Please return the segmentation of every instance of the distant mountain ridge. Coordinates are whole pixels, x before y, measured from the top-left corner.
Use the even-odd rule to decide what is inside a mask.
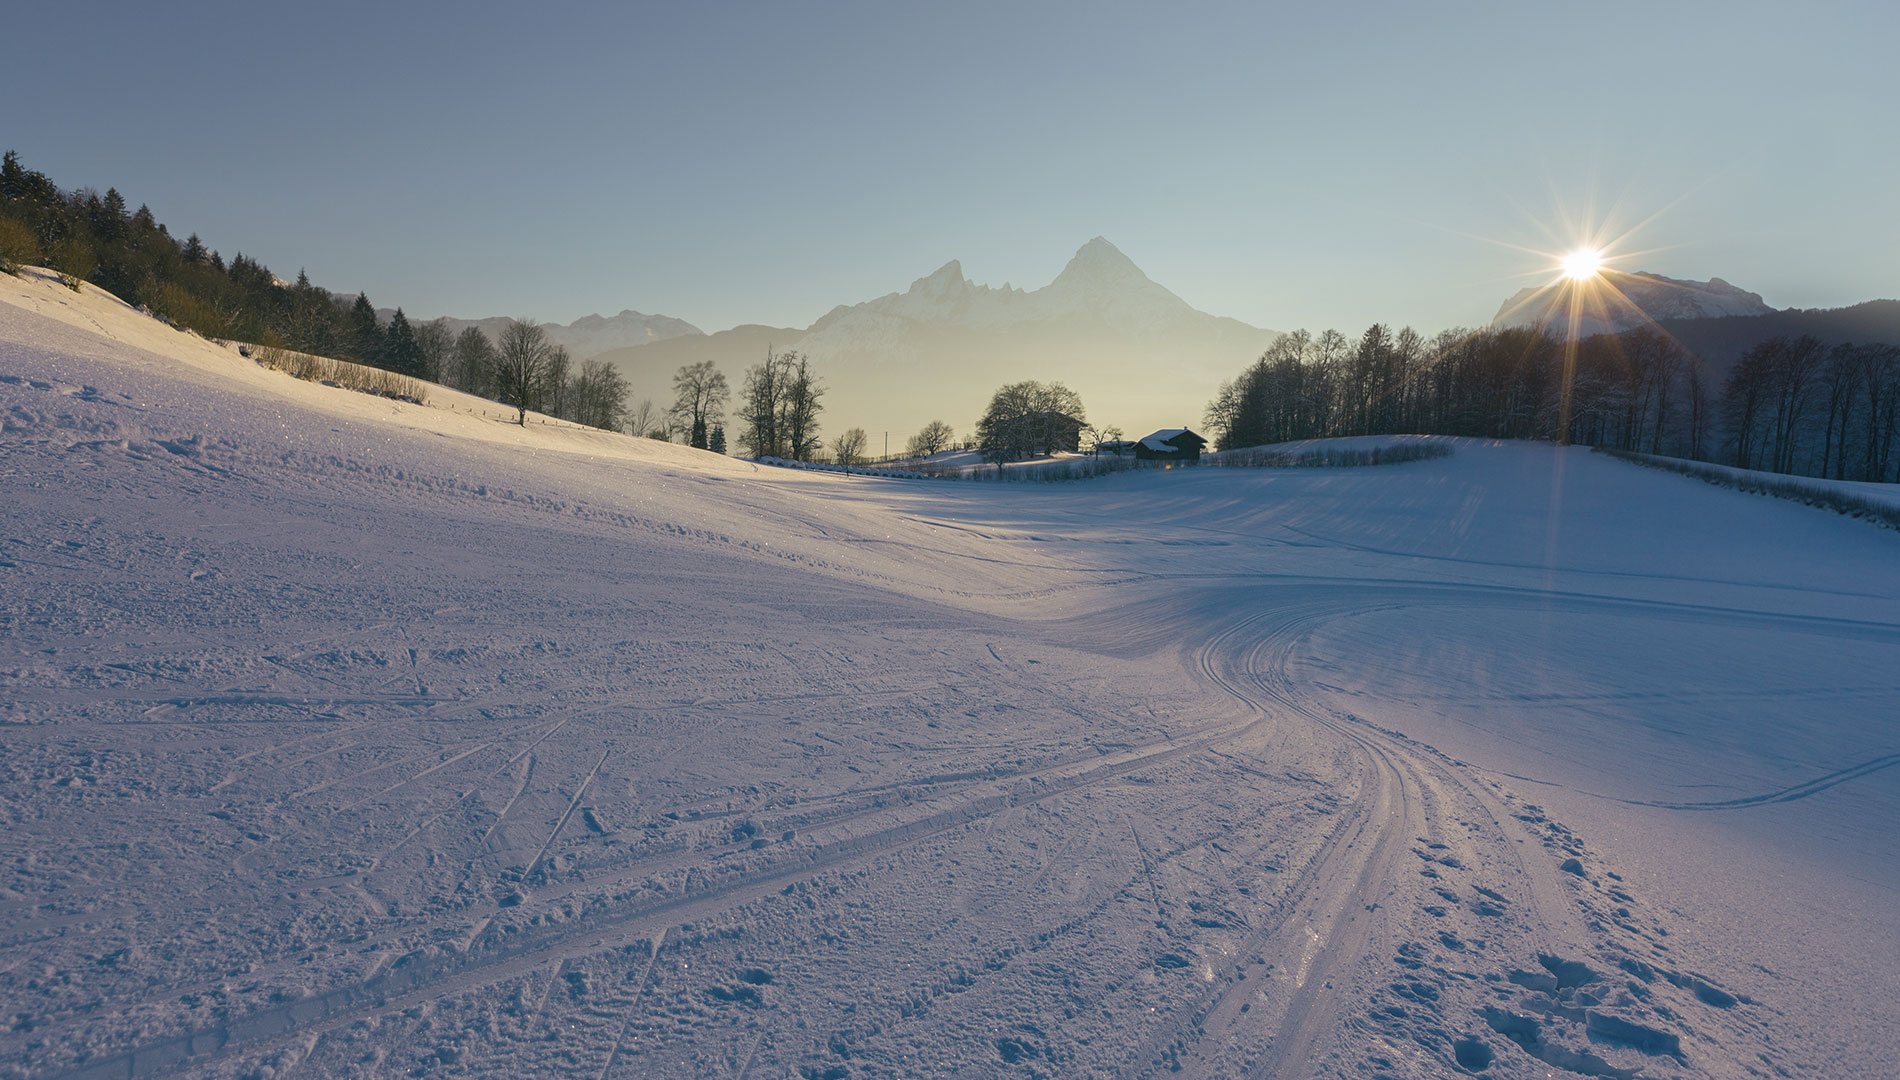
[[[837,306],[805,329],[746,326],[697,338],[685,336],[604,354],[627,375],[635,397],[665,401],[672,373],[680,364],[711,358],[736,386],[745,369],[761,359],[767,347],[798,350],[810,356],[827,385],[825,430],[832,433],[854,425],[874,429],[874,449],[882,450],[881,432],[890,430],[894,445],[932,419],[942,419],[966,435],[998,386],[1023,379],[1065,382],[1082,396],[1091,420],[1138,436],[1156,428],[1197,424],[1222,380],[1231,377],[1281,335],[1232,319],[1202,313],[1150,278],[1108,240],[1098,236],[1082,246],[1052,283],[1034,290],[973,284],[955,259],[898,291],[859,304]]]
[[[1606,289],[1586,292],[1579,313],[1579,335],[1585,336],[1629,330],[1653,320],[1718,318],[1769,314],[1774,311],[1759,295],[1742,289],[1716,276],[1704,282],[1676,279],[1646,272],[1605,271],[1600,274],[1600,281],[1628,299],[1627,305]],[[1521,289],[1503,304],[1491,325],[1495,327],[1547,327],[1568,333],[1571,291],[1560,285]]]
[[[1658,327],[1718,372],[1724,371],[1752,347],[1771,338],[1809,335],[1829,345],[1843,343],[1900,345],[1900,300],[1882,299],[1836,309],[1785,309],[1752,316],[1658,320]]]
[[[649,315],[628,309],[614,316],[588,315],[567,324],[541,323],[550,342],[566,347],[574,360],[579,361],[610,351],[646,345],[681,337],[706,336],[699,328],[681,319],[663,315]],[[471,326],[482,330],[492,341],[497,340],[509,317],[496,316],[472,319],[448,317],[443,320],[453,334],[458,335]],[[379,308],[376,313],[380,321],[387,323],[396,309]],[[411,316],[412,321],[433,321]]]
[[[1704,281],[1674,279],[1655,274],[1605,271],[1603,279],[1631,300],[1640,313],[1620,304],[1585,304],[1579,318],[1579,337],[1622,332],[1651,324],[1686,348],[1719,377],[1751,348],[1773,338],[1809,335],[1829,345],[1843,343],[1900,345],[1900,300],[1882,299],[1834,309],[1775,309],[1759,296],[1716,276]],[[1492,326],[1544,327],[1559,334],[1568,334],[1568,297],[1565,288],[1522,289],[1502,305]]]
[[[895,318],[921,322],[952,323],[971,329],[1003,330],[1027,322],[1045,322],[1078,316],[1098,318],[1111,328],[1138,333],[1170,329],[1178,322],[1207,318],[1147,276],[1105,238],[1097,236],[1082,247],[1049,285],[1031,292],[1004,285],[1000,289],[977,285],[964,278],[959,260],[952,260],[929,276],[915,280],[909,290],[851,306],[840,305],[811,326],[811,334],[847,334],[860,327],[876,326],[879,320]]]

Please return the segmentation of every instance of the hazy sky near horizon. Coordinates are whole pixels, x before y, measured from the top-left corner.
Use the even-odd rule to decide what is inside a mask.
[[[1200,309],[1274,329],[1396,323],[1427,330],[1486,322],[1515,288],[1543,280],[1548,260],[1509,245],[1553,251],[1570,244],[1565,217],[1643,226],[1624,247],[1647,252],[1620,266],[1700,279],[1719,275],[1779,306],[1835,306],[1900,294],[1900,6],[1889,3],[1086,4],[970,3],[123,4],[18,6],[0,37],[0,143],[65,187],[112,187],[210,246],[423,316],[521,314],[555,322],[628,308],[680,316],[711,332],[745,321],[804,327],[830,308],[900,290],[954,257],[978,284],[1041,287],[1090,236],[1105,235],[1155,279]]]

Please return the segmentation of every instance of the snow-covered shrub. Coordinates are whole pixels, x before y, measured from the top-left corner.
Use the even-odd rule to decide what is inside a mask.
[[[16,275],[20,267],[36,261],[39,256],[38,240],[27,226],[11,217],[0,216],[0,272]]]
[[[255,351],[256,362],[270,369],[282,371],[302,380],[341,387],[417,404],[426,403],[426,385],[412,378],[379,368],[268,346],[258,346]]]

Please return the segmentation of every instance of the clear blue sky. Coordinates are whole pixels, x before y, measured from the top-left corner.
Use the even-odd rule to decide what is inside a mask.
[[[1595,203],[1630,224],[1666,208],[1636,246],[1664,249],[1624,266],[1684,277],[1723,276],[1781,306],[1835,306],[1900,293],[1900,9],[1888,3],[1372,4],[741,3],[23,4],[10,7],[0,39],[0,142],[64,186],[113,187],[216,248],[426,316],[520,314],[556,321],[629,307],[681,316],[711,331],[745,321],[804,326],[832,307],[900,289],[954,257],[978,283],[1043,285],[1090,236],[1105,234],[1156,279],[1201,309],[1278,329],[1394,322],[1426,330],[1484,322],[1541,260],[1473,237],[1553,248],[1541,227]]]

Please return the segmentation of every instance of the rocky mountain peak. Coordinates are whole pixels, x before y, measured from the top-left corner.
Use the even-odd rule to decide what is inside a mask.
[[[1083,279],[1103,281],[1138,279],[1145,282],[1149,280],[1139,267],[1113,244],[1102,236],[1097,236],[1080,247],[1056,279],[1058,283],[1066,279]]]
[[[909,290],[909,295],[939,297],[963,291],[969,287],[969,283],[964,277],[960,261],[952,259],[930,275],[916,280]]]

